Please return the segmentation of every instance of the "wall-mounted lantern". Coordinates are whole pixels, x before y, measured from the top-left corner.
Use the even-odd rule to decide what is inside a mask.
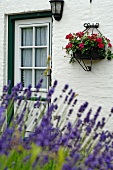
[[[60,21],[62,17],[63,11],[64,0],[50,0],[49,3],[50,1],[52,14],[54,16],[55,20]]]

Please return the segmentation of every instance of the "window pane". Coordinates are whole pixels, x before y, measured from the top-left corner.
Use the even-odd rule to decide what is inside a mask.
[[[36,46],[47,45],[47,26],[42,26],[44,27],[36,27],[35,32],[36,30],[35,39],[35,44]]]
[[[47,89],[47,78],[48,77],[44,76],[44,71],[46,70],[36,70],[35,77],[35,87],[37,85],[41,78],[43,78],[42,88]]]
[[[21,52],[21,66],[24,67],[32,67],[32,49],[22,49]]]
[[[32,70],[21,70],[21,80],[23,84],[24,87],[26,87],[30,84],[32,84]]]
[[[33,28],[22,28],[22,32],[21,37],[22,35],[21,44],[23,46],[32,46],[33,44]]]
[[[46,48],[42,48],[40,49],[36,49],[35,54],[35,67],[46,67],[47,65],[47,49]]]

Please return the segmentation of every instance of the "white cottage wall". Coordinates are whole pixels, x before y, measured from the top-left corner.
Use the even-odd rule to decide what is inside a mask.
[[[78,63],[70,64],[69,63],[69,58],[63,57],[65,55],[65,50],[62,50],[62,47],[65,47],[67,40],[65,39],[65,35],[71,33],[85,30],[84,29],[83,24],[88,22],[89,23],[99,23],[100,25],[99,29],[101,32],[103,34],[111,40],[111,43],[113,43],[113,1],[107,0],[108,1],[98,0],[92,0],[92,3],[90,3],[90,0],[81,0],[74,2],[76,1],[70,0],[71,1],[65,0],[65,4],[64,9],[62,20],[60,22],[54,21],[53,24],[53,55],[52,53],[53,61],[53,79],[58,79],[59,81],[59,87],[57,90],[57,94],[60,92],[61,88],[65,83],[69,83],[70,87],[74,89],[78,94],[79,105],[82,102],[87,101],[90,103],[89,107],[93,107],[94,113],[99,105],[102,106],[103,110],[103,112],[102,110],[104,116],[108,115],[110,111],[110,109],[113,105],[113,60],[109,61],[107,59],[97,62],[93,62],[92,71],[90,72],[84,71]],[[111,128],[112,119],[110,124],[109,122],[107,127]]]
[[[110,38],[112,45],[113,43],[113,1],[109,0],[92,0],[92,3],[90,3],[90,0],[81,0],[77,1],[71,0],[64,0],[64,8],[62,20],[58,22],[53,19],[52,50],[52,81],[57,79],[59,83],[57,90],[57,94],[59,95],[63,85],[67,83],[79,94],[77,98],[79,99],[79,103],[84,101],[88,101],[95,111],[100,104],[103,108],[103,111],[106,116],[109,113],[110,109],[113,105],[113,60],[107,62],[107,59],[97,62],[93,62],[92,72],[87,72],[82,69],[78,63],[69,64],[69,58],[64,58],[65,50],[61,50],[63,46],[64,48],[67,42],[65,39],[65,35],[71,32],[71,33],[84,30],[83,24],[87,22],[90,23],[99,23],[100,25],[99,29],[106,37]],[[39,11],[50,10],[50,5],[49,0],[27,0],[27,2],[24,0],[19,1],[17,0],[0,0],[0,69],[0,83],[1,81],[0,88],[0,92],[2,89],[2,85],[7,83],[7,15]],[[110,123],[109,127],[112,125]]]

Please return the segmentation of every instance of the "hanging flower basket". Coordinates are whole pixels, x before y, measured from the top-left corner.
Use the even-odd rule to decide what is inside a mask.
[[[70,63],[75,62],[75,59],[94,60],[98,60],[107,58],[109,61],[112,57],[113,59],[113,53],[111,51],[112,46],[109,39],[104,36],[103,35],[99,33],[97,34],[91,34],[90,36],[88,32],[79,32],[75,33],[66,35],[66,39],[68,40],[68,43],[65,48],[66,52],[66,53],[71,55],[70,62]]]
[[[82,52],[74,52],[73,54],[73,58],[80,59],[89,60],[93,59],[91,60],[100,60],[106,58],[104,56],[100,55],[99,54],[97,51],[89,51],[87,55],[83,54],[80,53]]]

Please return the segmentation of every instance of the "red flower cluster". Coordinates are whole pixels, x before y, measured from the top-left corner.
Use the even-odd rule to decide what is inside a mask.
[[[99,48],[104,48],[104,44],[100,43],[98,45]]]
[[[112,44],[110,43],[108,43],[108,45],[111,49],[112,48]]]
[[[102,38],[100,37],[95,40],[99,43],[102,43]]]
[[[88,36],[88,38],[92,41],[94,41],[98,43],[98,47],[100,48],[104,48],[104,43],[103,45],[102,40],[103,42],[102,37],[96,37],[99,35],[95,34],[92,34],[92,36]]]
[[[89,32],[79,32],[75,33],[71,34],[71,33],[65,36],[67,37],[64,38],[68,39],[68,43],[65,48],[67,54],[71,54],[71,57],[74,53],[78,53],[81,54],[85,56],[87,56],[91,54],[91,52],[95,53],[95,52],[99,54],[100,56],[104,58],[106,57],[107,59],[112,58],[113,58],[113,54],[110,48],[112,47],[112,43],[111,45],[110,40],[101,34],[100,33],[96,34],[89,34]]]
[[[102,42],[102,38],[100,37],[96,39],[96,40],[98,44],[99,49],[100,48],[104,48],[104,44]]]
[[[77,31],[76,36],[80,38],[83,37],[84,33],[85,32],[78,32]]]
[[[107,42],[109,42],[111,41],[107,38],[106,37]]]
[[[68,43],[70,44],[66,45],[65,49],[66,47],[66,49],[71,48],[72,48],[72,43]]]
[[[67,35],[66,36],[65,38],[70,40],[74,38],[74,37],[71,33]]]
[[[89,39],[93,41],[96,41],[98,35],[96,34],[92,34],[91,36],[87,36],[88,38]]]
[[[84,44],[83,43],[79,44],[80,51],[81,50],[84,48]]]

